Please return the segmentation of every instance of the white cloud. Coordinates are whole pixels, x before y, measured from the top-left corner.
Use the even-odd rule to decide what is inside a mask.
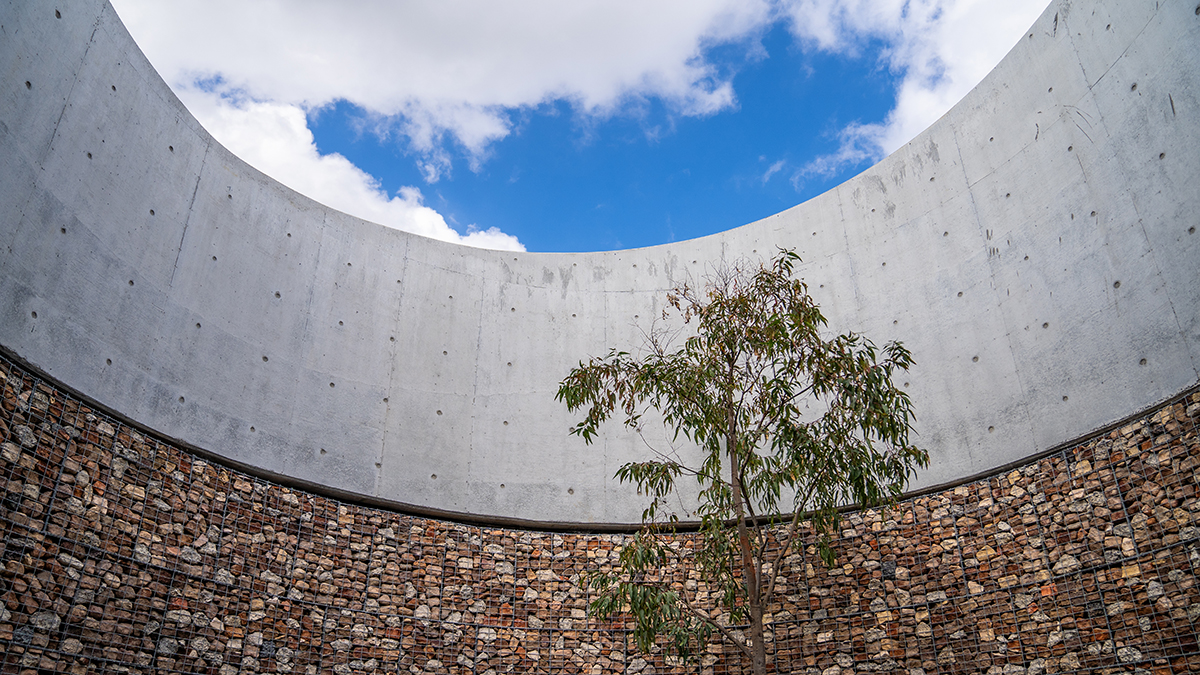
[[[441,240],[485,248],[508,250],[525,250],[517,239],[494,228],[470,231],[464,236],[453,230],[439,213],[423,204],[421,192],[415,187],[401,187],[396,196],[390,196],[377,181],[339,154],[320,155],[308,126],[305,111],[294,104],[234,100],[195,88],[176,88],[183,101],[204,126],[231,151],[255,167],[291,188],[336,209],[384,225]]]
[[[510,133],[509,111],[565,99],[587,114],[610,114],[631,99],[656,96],[681,115],[706,115],[734,104],[731,83],[701,58],[705,45],[745,39],[772,16],[767,0],[673,0],[653,3],[598,0],[553,0],[399,3],[370,0],[254,0],[114,0],[115,8],[153,64],[173,88],[220,74],[224,91],[242,91],[255,100],[284,102],[310,109],[342,98],[393,124],[423,156],[430,179],[446,172],[445,141],[450,140],[476,162],[486,156],[486,147]]]
[[[262,170],[317,199],[360,216],[450,240],[458,236],[412,187],[390,197],[375,180],[338,155],[319,156],[302,114],[343,99],[366,111],[365,128],[408,147],[428,184],[451,175],[457,157],[465,157],[469,168],[478,170],[496,142],[509,134],[518,115],[547,102],[568,102],[584,121],[625,113],[655,98],[673,115],[704,116],[737,106],[731,76],[704,59],[707,47],[734,43],[749,57],[762,56],[757,36],[782,19],[806,48],[860,57],[881,47],[880,63],[899,78],[896,107],[881,121],[853,121],[840,130],[838,150],[792,170],[793,183],[880,158],[901,146],[947,111],[996,64],[1040,12],[1046,0],[668,0],[650,3],[627,0],[525,0],[515,3],[466,0],[425,3],[396,3],[377,0],[112,0],[121,17],[159,72],[187,101],[213,135]],[[489,246],[521,246],[513,237],[491,230],[462,237]],[[215,95],[200,96],[195,84],[215,81]],[[789,165],[775,163],[761,176],[764,183]],[[229,104],[231,94],[256,103]]]
[[[847,166],[877,160],[908,142],[944,114],[986,75],[1014,45],[1046,6],[1047,0],[860,0],[792,0],[786,9],[794,34],[813,48],[855,55],[868,41],[879,40],[887,45],[882,56],[885,66],[901,76],[896,105],[881,123],[851,122],[839,134],[840,150],[811,160],[793,175],[794,184],[811,175],[830,175]]]

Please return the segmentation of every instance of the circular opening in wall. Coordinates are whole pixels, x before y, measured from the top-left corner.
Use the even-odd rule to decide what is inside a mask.
[[[512,366],[512,362],[507,362],[506,366],[510,367]]]
[[[1119,289],[1122,283],[1118,280],[1113,283],[1113,288],[1115,289]]]
[[[63,227],[61,229],[60,227],[60,232],[64,234],[66,233],[66,229],[67,228]]]
[[[36,311],[32,311],[31,313],[31,317],[35,319],[37,318],[37,313]]]
[[[112,360],[110,359],[106,359],[106,365],[112,366]]]
[[[515,307],[513,307],[511,308],[510,309],[511,312],[515,312]]]
[[[444,356],[447,355],[448,355],[448,351],[445,350],[442,352]]]
[[[390,336],[389,339],[390,342],[394,342],[395,340],[394,336]]]
[[[994,141],[994,137],[989,137],[989,142],[993,142]]]
[[[1139,365],[1143,366],[1147,365],[1147,359],[1143,358],[1139,360]]]
[[[1069,152],[1073,151],[1073,146],[1068,146],[1067,151],[1068,149],[1068,153]]]
[[[1048,92],[1053,92],[1053,87],[1049,87],[1048,90]]]
[[[505,484],[501,483],[500,486],[501,489],[504,489],[506,487]]]
[[[1193,226],[1191,227],[1189,227],[1188,232],[1190,234],[1194,234],[1195,230],[1195,227]]]
[[[55,10],[55,13],[56,19],[61,19],[61,14],[59,10]]]
[[[215,255],[211,257],[212,261],[216,261],[219,259]]]
[[[1005,197],[1008,198],[1012,197],[1011,196],[1011,193],[1006,193]]]
[[[111,85],[111,90],[115,92],[116,90],[116,89],[115,85]]]
[[[149,213],[152,216],[156,215],[155,214],[155,210],[150,208]]]
[[[389,398],[387,397],[385,397],[381,400],[385,403],[389,402]]]
[[[888,263],[884,262],[883,261],[882,266],[886,266],[886,264]]]
[[[335,387],[335,383],[334,382],[330,382],[329,385],[330,388],[334,388]]]
[[[1137,83],[1133,83],[1131,86],[1130,90],[1132,91],[1136,91],[1137,89]]]
[[[572,318],[576,318],[578,316],[574,313],[570,316],[572,316]]]
[[[25,81],[25,85],[27,89],[31,89],[31,82],[29,81]]]
[[[574,495],[574,491],[573,488],[568,488],[568,494]]]
[[[988,432],[991,433],[993,433],[995,429],[994,426],[989,426],[988,428]]]
[[[1044,329],[1048,328],[1049,324],[1048,322],[1044,323],[1043,322],[1042,328]]]
[[[929,182],[933,182],[935,181],[935,177],[930,177]]]
[[[443,415],[443,413],[441,410],[437,410],[436,413],[439,416]]]
[[[436,474],[431,474],[431,479],[436,480],[437,478]]]
[[[1165,158],[1165,152],[1160,152],[1159,157],[1160,160]]]
[[[893,323],[893,325],[897,325],[898,324],[898,320],[894,320]]]
[[[1068,396],[1064,395],[1061,400],[1065,402],[1068,401]]]
[[[963,295],[963,291],[962,293],[961,291],[957,293],[957,297],[962,297]]]
[[[351,267],[353,265],[349,262],[347,262],[347,267]]]
[[[1090,213],[1091,217],[1095,217],[1097,214],[1097,212],[1095,211],[1091,211]]]
[[[262,355],[262,360],[263,362],[267,362],[269,361],[268,357],[264,355],[263,357]]]
[[[183,403],[185,402],[185,398],[182,396],[181,395],[178,399],[178,402],[182,404]]]
[[[281,296],[280,292],[276,291],[274,294],[274,297],[277,298],[281,298]],[[214,259],[215,261],[215,258]]]
[[[948,231],[944,231],[943,236],[944,237],[948,237]]]
[[[338,324],[339,326],[343,326],[344,325],[343,321],[340,321],[339,319]]]
[[[502,422],[504,426],[508,426],[509,422],[506,420]]]
[[[200,323],[196,323],[195,325],[197,329],[201,328],[201,324]]]
[[[173,152],[174,150],[173,146],[169,145],[168,148],[170,152]]]
[[[323,448],[319,448],[321,449],[319,451],[321,455],[325,455],[327,451]]]
[[[253,426],[251,426],[250,429],[251,432],[256,432],[256,428]]]
[[[88,152],[86,155],[88,159],[92,159],[92,153]]]
[[[134,281],[133,280],[129,280],[128,283],[129,286],[133,286],[134,285]]]
[[[974,356],[972,359],[973,362],[977,362],[979,361],[979,357],[978,356]]]

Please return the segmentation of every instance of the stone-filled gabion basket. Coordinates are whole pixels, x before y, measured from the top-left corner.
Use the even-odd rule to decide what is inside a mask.
[[[473,673],[742,673],[749,667],[732,647],[714,643],[698,663],[670,664],[632,649],[626,623],[599,623],[588,616],[583,572],[611,560],[624,535],[532,531],[432,520],[307,493],[233,470],[103,414],[31,370],[2,358],[0,434],[0,669],[5,673]],[[779,673],[1155,673],[1200,672],[1200,597],[1195,570],[1200,561],[1196,468],[1200,460],[1200,392],[1191,391],[1109,431],[991,476],[903,501],[896,509],[851,513],[841,537],[839,566],[826,570],[808,548],[785,559],[783,601],[771,616],[772,668]],[[694,582],[676,569],[678,583]]]

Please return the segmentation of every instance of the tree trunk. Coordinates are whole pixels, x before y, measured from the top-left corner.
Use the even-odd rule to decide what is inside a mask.
[[[763,608],[760,606],[756,608],[752,607],[750,612],[751,618],[750,630],[752,655],[752,672],[756,675],[766,675],[766,654],[764,636]]]
[[[741,481],[741,470],[737,444],[737,426],[736,409],[731,398],[726,401],[727,408],[726,449],[730,459],[731,487],[737,525],[739,544],[742,560],[742,574],[747,593],[747,600],[750,619],[750,634],[752,658],[753,675],[766,675],[766,657],[765,653],[762,598],[762,585],[750,540],[745,516],[744,497]],[[730,380],[734,364],[730,364]]]

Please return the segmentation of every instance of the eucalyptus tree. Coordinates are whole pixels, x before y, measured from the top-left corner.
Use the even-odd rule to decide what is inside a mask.
[[[660,642],[668,655],[686,660],[699,655],[711,639],[721,638],[739,647],[759,675],[767,670],[764,618],[772,606],[784,556],[805,546],[802,524],[809,522],[821,560],[828,566],[836,561],[832,540],[838,529],[840,506],[894,504],[917,469],[928,465],[928,453],[909,443],[914,413],[908,395],[893,383],[893,375],[911,367],[911,354],[897,341],[878,348],[869,338],[853,333],[827,335],[826,320],[793,269],[800,258],[794,251],[782,250],[768,263],[737,262],[720,266],[697,287],[685,282],[668,293],[664,318],[682,319],[680,331],[651,330],[638,357],[617,349],[574,367],[560,384],[556,398],[585,417],[570,431],[591,444],[602,425],[614,417],[636,432],[651,419],[662,420],[673,443],[691,443],[698,459],[688,463],[675,449],[650,447],[647,458],[622,465],[615,476],[650,497],[641,529],[621,548],[617,565],[589,572],[593,614],[603,618],[626,611],[633,617],[635,644],[647,653]],[[669,506],[681,493],[695,496],[699,531],[689,538],[678,534],[679,514]],[[699,583],[674,582],[671,571],[683,569]],[[730,626],[748,626],[745,633]]]

